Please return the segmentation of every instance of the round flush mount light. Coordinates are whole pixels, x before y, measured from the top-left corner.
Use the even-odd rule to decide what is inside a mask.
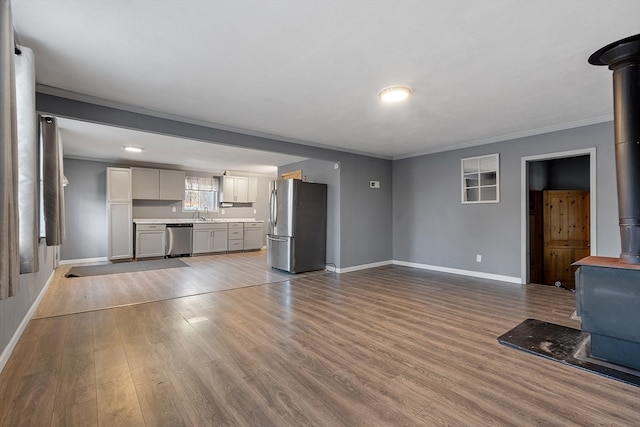
[[[144,151],[144,149],[140,147],[130,146],[124,146],[123,149],[129,152],[139,153],[143,151]]]
[[[412,91],[410,87],[402,85],[395,85],[393,86],[389,86],[384,88],[378,92],[378,96],[380,97],[383,102],[393,103],[402,101],[408,98]]]

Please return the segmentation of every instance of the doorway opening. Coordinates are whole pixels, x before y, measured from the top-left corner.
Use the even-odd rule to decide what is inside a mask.
[[[537,283],[574,288],[572,263],[583,257],[596,254],[596,201],[595,148],[591,148],[522,158],[521,219],[521,280],[522,284]]]

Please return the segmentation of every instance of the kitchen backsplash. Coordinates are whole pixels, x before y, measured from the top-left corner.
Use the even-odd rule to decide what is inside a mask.
[[[133,212],[133,218],[182,218],[186,219],[199,217],[200,215],[204,215],[204,212],[182,212],[182,201],[134,200],[132,204]],[[209,218],[253,218],[266,220],[268,215],[268,206],[264,206],[260,201],[261,197],[258,202],[254,203],[252,207],[232,207],[220,208],[218,212],[209,212],[205,215]],[[175,212],[172,211],[175,206]],[[221,214],[224,209],[225,213]]]

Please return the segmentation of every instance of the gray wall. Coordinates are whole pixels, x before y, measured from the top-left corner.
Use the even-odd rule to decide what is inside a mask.
[[[327,255],[326,260],[328,264],[333,264],[337,267],[341,266],[340,259],[340,169],[333,168],[335,163],[321,160],[310,160],[296,163],[280,167],[277,174],[298,170],[303,170],[304,179],[311,182],[323,183],[327,184]]]
[[[106,168],[110,166],[128,167],[128,164],[116,164],[65,158],[63,167],[70,184],[65,188],[66,239],[61,247],[61,260],[70,260],[107,257],[106,207]],[[150,201],[134,200],[133,205],[133,218],[193,218],[197,215],[192,212],[182,212],[182,204],[178,201]],[[268,184],[271,178],[267,177],[257,177],[258,187],[258,201],[251,207],[239,207],[225,208],[225,214],[218,212],[207,214],[211,218],[252,218],[268,220]],[[208,173],[192,171],[186,171],[188,176],[205,176],[220,175],[216,172]],[[172,206],[176,206],[176,213],[172,212]],[[147,163],[145,167],[154,167]],[[265,233],[268,225],[264,224]]]
[[[346,158],[341,162],[340,189],[341,208],[340,212],[341,224],[341,268],[392,260],[392,162],[370,157],[360,157],[358,158]],[[380,189],[375,189],[368,188],[371,180],[380,181]]]
[[[597,254],[601,256],[618,256],[620,250],[618,228],[612,122],[583,127],[476,147],[393,161],[393,258],[397,260],[467,270],[520,277],[521,181],[521,157],[595,147],[597,152],[597,210]],[[500,152],[500,203],[488,204],[462,205],[460,199],[460,158]],[[475,262],[476,254],[482,254],[482,263]]]
[[[0,301],[0,355],[4,352],[7,346],[31,307],[44,287],[47,281],[53,272],[55,261],[55,248],[46,246],[42,240],[39,246],[39,271],[34,273],[24,274],[20,275],[19,288],[17,295],[13,297]]]

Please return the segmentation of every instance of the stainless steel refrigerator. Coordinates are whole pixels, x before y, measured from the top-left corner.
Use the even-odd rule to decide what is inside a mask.
[[[326,265],[327,184],[305,182],[293,179],[271,181],[269,206],[270,212],[269,219],[270,229],[267,238],[267,257],[268,263],[271,267],[295,273],[324,269]]]

